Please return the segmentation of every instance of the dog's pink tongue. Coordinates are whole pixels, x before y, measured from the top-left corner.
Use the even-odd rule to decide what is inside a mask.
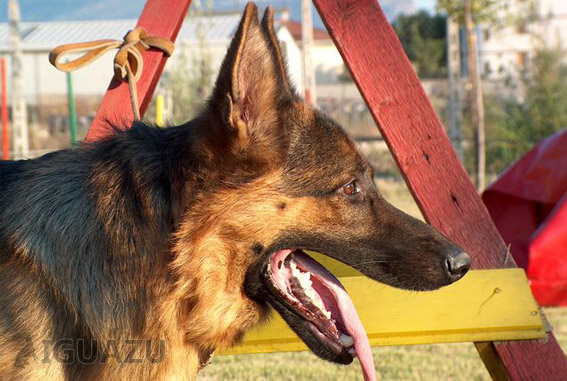
[[[369,341],[361,321],[353,304],[351,299],[342,285],[330,272],[310,257],[306,255],[296,256],[296,261],[305,267],[327,287],[335,299],[336,305],[340,312],[343,325],[353,339],[356,353],[361,365],[365,381],[376,381],[376,375],[374,362]]]
[[[348,332],[353,338],[357,356],[361,364],[362,369],[365,381],[372,381],[376,380],[376,376],[374,362],[369,341],[361,321],[353,304],[345,289],[339,284],[332,282],[328,282],[325,278],[325,283],[333,293],[337,302],[341,315],[343,324]]]

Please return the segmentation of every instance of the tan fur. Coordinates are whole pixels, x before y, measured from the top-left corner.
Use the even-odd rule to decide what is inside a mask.
[[[331,229],[344,226],[348,210],[313,197],[287,197],[278,191],[282,175],[275,171],[241,188],[225,191],[208,199],[187,216],[176,237],[174,269],[180,276],[177,292],[180,298],[187,297],[188,318],[184,323],[187,340],[208,347],[229,347],[238,342],[246,331],[266,318],[257,304],[246,296],[242,288],[234,285],[243,285],[245,272],[255,259],[249,256],[249,245],[254,241],[266,247],[277,238],[278,233],[297,226],[300,221],[302,229],[325,232]],[[369,231],[362,223],[359,227],[361,237]],[[200,320],[201,315],[211,317],[205,321]],[[279,207],[283,202],[286,206],[284,211]]]
[[[142,295],[130,300],[131,306],[116,305],[116,310],[90,311],[75,304],[77,296],[64,291],[49,294],[45,289],[58,290],[65,285],[65,276],[59,279],[30,263],[31,267],[19,268],[18,259],[34,258],[24,236],[15,237],[18,247],[13,264],[7,263],[0,266],[0,277],[14,289],[0,297],[0,304],[22,319],[17,321],[22,335],[15,332],[11,315],[0,313],[0,373],[23,379],[57,380],[68,376],[59,361],[43,361],[36,356],[64,357],[64,351],[51,345],[44,346],[43,340],[52,337],[93,337],[104,343],[113,342],[115,353],[122,357],[131,350],[125,344],[125,340],[141,338],[157,343],[162,339],[167,344],[165,360],[157,364],[120,364],[110,357],[105,364],[86,365],[78,377],[89,380],[164,379],[193,380],[202,364],[216,348],[227,347],[239,341],[247,330],[266,318],[266,311],[243,294],[244,272],[251,264],[248,244],[252,239],[266,242],[276,233],[253,223],[257,219],[292,218],[293,212],[279,213],[275,203],[284,201],[273,186],[280,174],[270,174],[242,188],[229,187],[212,198],[197,200],[172,241],[171,264],[155,263],[155,276],[140,283],[130,281],[127,268],[111,268],[115,282],[132,282],[119,285],[133,296]],[[255,6],[248,5],[242,21],[242,33],[231,70],[232,86],[229,95],[229,124],[238,130],[238,138],[233,148],[236,154],[272,144],[277,137],[262,133],[262,129],[277,124],[277,109],[274,97],[277,87],[267,41],[260,30]],[[95,210],[109,241],[126,252],[135,252],[138,243],[131,241],[133,225],[121,221],[131,207],[122,197],[124,174],[118,163],[101,161],[91,168],[90,175]],[[130,179],[133,191],[141,206],[138,210],[144,220],[154,220],[152,201],[143,178],[134,176]],[[61,332],[51,331],[59,325],[44,319],[58,319],[58,309],[72,321],[80,315],[90,332],[76,333],[72,324]],[[200,148],[204,160],[217,161],[218,150],[204,141]],[[254,154],[259,162],[274,161],[274,170],[278,162],[270,150],[259,150]],[[97,296],[112,305],[112,288]],[[266,197],[267,203],[257,209],[249,207],[259,197]],[[264,25],[273,34],[272,13]],[[141,357],[144,348],[136,348],[133,357]],[[28,359],[25,364],[17,364],[17,356]],[[21,350],[25,345],[29,345],[30,353]],[[24,299],[12,295],[25,295]],[[275,34],[269,36],[275,42]]]
[[[295,240],[327,242],[317,249],[347,263],[375,279],[405,288],[432,289],[448,283],[440,264],[443,250],[455,250],[455,246],[429,227],[396,210],[382,199],[373,181],[372,169],[338,125],[299,99],[290,85],[272,24],[273,11],[268,10],[260,26],[255,5],[249,4],[224,62],[208,108],[189,124],[163,130],[142,125],[120,134],[93,148],[62,151],[20,167],[17,162],[0,167],[0,174],[14,177],[0,189],[0,376],[18,380],[193,380],[213,351],[237,344],[248,330],[268,319],[270,304],[286,319],[273,300],[258,268],[265,265],[277,244],[297,248]],[[98,340],[87,348],[95,358],[93,364],[59,362],[67,352],[49,339]],[[387,257],[388,266],[357,267],[349,250],[358,243],[358,262]],[[157,363],[148,362],[144,347],[129,347],[130,340],[144,340],[151,344],[151,359],[163,356]],[[356,180],[362,189],[357,196],[345,195],[343,188]],[[139,363],[120,363],[127,356],[145,359]],[[336,362],[320,349],[319,356]],[[67,176],[68,167],[76,171]]]

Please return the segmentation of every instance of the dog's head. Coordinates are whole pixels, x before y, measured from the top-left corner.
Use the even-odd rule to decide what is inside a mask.
[[[470,268],[470,257],[433,228],[394,208],[382,197],[373,180],[373,170],[338,124],[299,98],[288,78],[284,61],[272,24],[272,12],[269,8],[260,24],[256,7],[249,3],[222,66],[213,95],[205,112],[198,120],[210,130],[203,141],[202,155],[214,162],[210,182],[195,191],[196,205],[185,218],[178,236],[179,247],[187,247],[187,242],[194,242],[190,250],[182,249],[177,257],[177,267],[192,275],[192,295],[210,295],[190,300],[191,309],[202,309],[196,316],[209,316],[226,337],[226,343],[265,316],[268,304],[272,306],[315,353],[321,357],[338,363],[350,363],[356,352],[364,364],[369,355],[366,337],[348,296],[336,278],[303,251],[313,250],[342,261],[375,280],[397,287],[414,290],[433,290],[459,280]],[[194,325],[186,328],[190,336],[197,337]]]

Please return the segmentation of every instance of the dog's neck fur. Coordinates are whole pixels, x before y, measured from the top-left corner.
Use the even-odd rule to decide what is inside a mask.
[[[74,322],[73,326],[56,327],[53,334],[38,340],[66,338],[115,342],[117,355],[122,358],[131,348],[124,341],[134,339],[151,339],[155,347],[164,338],[167,345],[167,356],[162,364],[119,365],[111,360],[104,367],[82,366],[69,370],[70,374],[97,377],[107,371],[114,376],[124,371],[124,379],[137,378],[151,379],[163,377],[162,370],[167,370],[168,375],[188,377],[197,373],[200,364],[216,346],[231,345],[251,323],[246,322],[245,327],[231,327],[235,319],[231,311],[226,310],[226,322],[210,326],[191,320],[192,310],[200,308],[196,287],[217,287],[187,275],[180,276],[173,271],[171,257],[175,242],[172,238],[184,213],[202,198],[202,189],[211,194],[222,180],[218,159],[207,155],[213,144],[224,144],[201,121],[163,130],[141,124],[126,132],[120,132],[106,141],[18,164],[25,180],[12,181],[8,164],[0,167],[2,178],[0,209],[0,232],[12,248],[3,248],[2,259],[18,272],[29,272],[44,280],[38,292],[45,293],[63,307],[67,322]],[[207,242],[209,231],[186,226],[183,240],[190,241],[186,234],[200,234],[202,238],[197,246],[184,246],[182,255],[186,258],[206,258],[211,242]],[[95,208],[85,208],[68,198],[79,197],[82,192],[90,193]],[[96,226],[73,230],[75,224],[65,221],[77,217]],[[78,176],[84,187],[79,190],[66,187]],[[100,230],[101,224],[105,235],[81,236],[79,232]],[[87,264],[74,260],[79,252],[89,252]],[[25,220],[22,209],[30,209],[36,218]],[[47,175],[59,177],[59,184],[47,183]],[[106,275],[101,279],[89,279],[92,271]],[[86,161],[92,164],[87,172],[77,164]],[[136,220],[122,220],[121,215],[136,215]],[[88,209],[98,210],[98,215],[84,216]],[[61,205],[77,205],[76,209],[62,210]],[[61,246],[60,234],[66,234],[66,246]],[[219,329],[226,331],[224,335],[215,335]],[[144,172],[135,172],[133,168],[144,168]],[[254,324],[260,317],[254,316],[250,319]],[[157,185],[149,179],[162,179]],[[214,224],[208,224],[208,230],[214,230]],[[159,197],[161,192],[168,193],[167,197]],[[9,201],[18,197],[19,204]],[[166,198],[170,203],[159,203]]]
[[[14,309],[14,316],[57,317],[50,332],[34,332],[34,326],[45,326],[45,322],[29,320],[22,332],[33,332],[34,347],[41,347],[41,340],[66,338],[115,342],[114,351],[123,357],[128,349],[124,340],[139,339],[166,340],[168,354],[162,363],[122,364],[110,360],[104,365],[61,364],[62,374],[70,377],[127,379],[192,378],[214,348],[233,345],[252,326],[267,316],[267,307],[247,297],[243,290],[245,271],[258,256],[250,255],[254,242],[245,227],[259,212],[231,206],[231,200],[251,200],[245,186],[258,180],[275,212],[276,199],[269,199],[272,182],[262,175],[276,172],[281,165],[286,143],[279,122],[295,112],[293,107],[280,107],[285,102],[294,102],[294,92],[289,86],[272,25],[273,11],[268,10],[262,26],[258,23],[256,7],[248,5],[221,69],[214,92],[203,113],[194,120],[179,127],[164,129],[135,123],[131,130],[118,132],[109,139],[79,148],[57,152],[35,160],[0,164],[0,289],[19,287],[34,291],[36,299],[50,301],[50,306],[26,306],[18,294],[9,293],[2,302]],[[229,213],[237,223],[218,217]],[[10,332],[0,332],[0,338],[9,337]],[[56,364],[47,373],[58,372]],[[105,352],[94,346],[92,352]],[[211,211],[211,205],[223,205]],[[0,365],[7,362],[0,356]],[[47,310],[56,305],[59,310]]]

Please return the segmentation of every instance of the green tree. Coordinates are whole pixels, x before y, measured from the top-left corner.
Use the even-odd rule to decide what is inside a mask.
[[[478,191],[483,191],[485,186],[486,160],[485,135],[485,111],[480,71],[477,64],[478,60],[478,55],[477,34],[475,30],[475,26],[482,22],[496,24],[497,17],[501,15],[497,11],[507,3],[502,0],[439,0],[438,5],[438,9],[443,10],[454,20],[459,24],[464,26],[467,45],[468,91],[469,114],[471,123],[475,130],[476,156],[476,181]]]
[[[525,89],[525,99],[520,115],[516,115],[519,132],[524,138],[538,141],[563,128],[567,127],[567,67],[563,60],[567,53],[560,43],[548,48],[542,43],[539,48],[535,48],[533,57],[527,70],[522,73],[521,83]]]
[[[471,11],[475,23],[480,24],[480,23],[489,24],[493,26],[500,26],[506,23],[508,19],[500,17],[503,15],[499,11],[507,9],[507,1],[503,0],[471,0]],[[437,9],[453,16],[460,25],[464,25],[465,11],[465,2],[462,0],[438,0],[437,5]]]
[[[173,123],[182,123],[194,117],[202,108],[212,90],[214,78],[214,71],[211,54],[206,36],[206,31],[212,27],[210,18],[203,16],[212,10],[213,1],[206,1],[204,11],[200,1],[195,1],[191,7],[187,23],[195,23],[197,42],[197,48],[182,43],[178,44],[176,51],[175,65],[163,80],[163,90],[169,95],[172,104],[169,117]]]
[[[405,51],[420,77],[441,77],[447,74],[446,53],[446,21],[445,16],[438,14],[432,15],[425,11],[421,11],[411,15],[403,15],[398,16],[393,25]]]
[[[567,53],[560,43],[550,46],[541,41],[533,51],[533,55],[525,69],[520,73],[518,90],[524,95],[520,97],[512,96],[505,98],[493,97],[487,104],[487,138],[492,144],[487,147],[488,171],[498,174],[536,144],[543,139],[560,130],[567,127],[567,67],[563,59]]]

